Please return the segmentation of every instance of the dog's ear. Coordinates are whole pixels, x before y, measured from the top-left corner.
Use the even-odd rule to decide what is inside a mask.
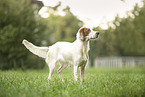
[[[91,31],[89,28],[83,27],[81,28],[80,28],[78,32],[80,33],[80,37],[79,38],[83,41],[85,41],[85,37],[88,36],[88,35]]]
[[[83,42],[85,40],[84,31],[85,28],[83,27],[81,28],[80,28],[78,32],[79,32],[79,37]]]

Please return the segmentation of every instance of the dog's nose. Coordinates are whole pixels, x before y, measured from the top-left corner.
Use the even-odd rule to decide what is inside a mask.
[[[99,35],[99,32],[97,30],[96,34]]]

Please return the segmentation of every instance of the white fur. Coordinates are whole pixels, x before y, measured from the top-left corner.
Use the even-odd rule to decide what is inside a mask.
[[[38,47],[34,45],[26,40],[22,40],[24,41],[22,42],[26,47],[26,48],[30,50],[30,52],[32,52],[34,54],[40,56],[38,57],[46,58],[46,54],[47,54],[49,48],[47,47]]]
[[[83,41],[80,39],[80,35],[79,31],[77,34],[77,38],[73,43],[65,42],[58,42],[48,48],[49,47],[37,47],[32,44],[29,42],[25,40],[23,40],[23,43],[26,47],[28,49],[33,53],[43,58],[45,58],[45,60],[49,67],[49,74],[48,79],[51,80],[52,74],[56,65],[56,64],[60,64],[60,66],[58,70],[59,77],[61,78],[61,73],[63,69],[69,65],[73,65],[74,67],[74,77],[76,82],[78,78],[77,71],[79,66],[80,70],[80,74],[81,82],[83,81],[84,77],[84,73],[86,64],[89,58],[88,54],[89,48],[89,39],[95,39],[96,37],[96,33],[95,31],[91,31],[87,37],[86,35],[86,39],[87,40]]]

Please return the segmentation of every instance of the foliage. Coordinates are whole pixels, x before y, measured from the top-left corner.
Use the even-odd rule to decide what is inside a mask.
[[[145,27],[142,25],[145,25],[145,4],[141,9],[136,3],[136,5],[132,11],[128,12],[127,13],[127,17],[125,18],[120,18],[119,15],[116,16],[114,21],[112,23],[108,23],[109,28],[106,30],[104,30],[98,27],[94,28],[95,29],[99,29],[102,33],[102,37],[99,41],[99,44],[97,41],[97,45],[96,47],[94,46],[93,48],[97,48],[98,50],[97,52],[96,50],[97,56],[132,56],[145,56]]]
[[[144,46],[145,39],[144,32],[145,34],[145,29],[143,28],[142,28],[145,23],[145,19],[142,17],[145,17],[145,15],[140,13],[145,13],[145,9],[144,11],[145,5],[144,7],[140,9],[138,6],[137,4],[134,8],[134,10],[132,12],[132,16],[128,16],[128,18],[120,20],[122,21],[120,22],[116,20],[116,21],[115,20],[114,23],[116,26],[116,28],[113,32],[115,36],[115,43],[116,41],[115,45],[116,49],[118,49],[120,53],[120,55],[135,56],[144,56],[145,54],[145,44]],[[117,26],[117,23],[116,25],[115,22],[117,22],[118,22],[120,26]],[[118,18],[117,16],[116,18]]]
[[[51,36],[49,38],[50,43],[47,44],[58,42],[56,41],[70,41],[68,42],[72,41],[71,42],[75,40],[76,34],[76,33],[79,29],[79,28],[83,26],[83,22],[80,20],[70,12],[70,9],[71,8],[67,7],[64,9],[65,15],[63,16],[51,14],[50,15],[46,20],[45,22],[47,22],[49,30],[49,31],[47,34],[46,32],[46,36]]]
[[[23,39],[27,39],[35,43],[37,40],[38,35],[45,29],[45,27],[44,22],[43,24],[36,13],[37,9],[38,8],[34,8],[28,0],[0,0],[1,4],[0,2],[0,69],[4,69],[15,68],[15,69],[20,67],[25,69],[26,67],[27,69],[27,65],[24,66],[24,64],[28,64],[28,61],[31,61],[32,58],[32,55],[28,56],[27,50],[23,47],[22,42]],[[36,60],[32,62],[32,65],[37,63],[41,62],[40,60],[36,58]],[[37,67],[42,67],[40,66],[39,66]]]
[[[72,70],[70,69],[66,70],[62,73],[64,77],[64,82],[62,82],[59,78],[57,73],[55,72],[53,76],[52,81],[48,84],[47,78],[49,74],[45,71],[40,70],[34,71],[24,71],[26,72],[18,71],[0,71],[0,96],[3,97],[20,97],[18,96],[25,97],[61,97],[59,96],[64,97],[64,96],[69,97],[97,97],[119,97],[136,97],[144,97],[145,95],[145,74],[143,69],[139,68],[112,68],[108,69],[96,68],[98,69],[92,68],[87,68],[86,70],[84,83],[81,84],[80,82],[74,82]]]

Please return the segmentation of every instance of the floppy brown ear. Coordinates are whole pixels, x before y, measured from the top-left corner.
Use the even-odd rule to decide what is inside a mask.
[[[78,32],[79,32],[80,36],[79,38],[83,41],[85,40],[84,32],[84,28],[80,28]]]

